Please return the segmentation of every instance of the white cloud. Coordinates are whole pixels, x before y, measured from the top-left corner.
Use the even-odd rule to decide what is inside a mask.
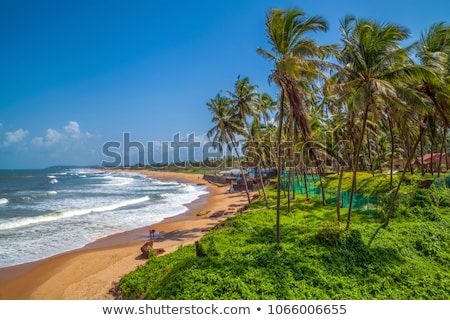
[[[5,135],[5,140],[3,141],[3,145],[5,146],[9,146],[9,145],[18,143],[24,139],[28,134],[28,131],[21,128],[13,132],[6,132]]]
[[[63,129],[59,131],[51,128],[47,129],[46,135],[43,137],[37,137],[32,140],[33,144],[38,147],[48,147],[57,146],[66,148],[72,145],[76,140],[82,142],[83,138],[88,139],[93,136],[88,132],[83,133],[80,128],[79,124],[75,121],[70,121]]]
[[[42,140],[45,140],[41,137],[35,137],[34,139],[33,137],[32,143],[37,146],[39,146],[43,145],[44,141]]]
[[[38,146],[43,146],[41,145],[47,146],[51,146],[56,144],[62,141],[63,137],[63,135],[56,130],[55,130],[51,128],[47,129],[46,137],[38,137],[33,139],[33,143]]]
[[[80,130],[79,125],[78,123],[74,121],[70,121],[68,125],[64,127],[65,132],[69,135],[69,137],[76,139],[80,138],[81,134]]]

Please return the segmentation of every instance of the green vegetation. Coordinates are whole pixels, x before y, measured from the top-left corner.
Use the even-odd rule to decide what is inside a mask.
[[[218,225],[199,241],[200,253],[197,257],[194,244],[179,248],[176,252],[163,256],[150,258],[146,264],[121,279],[119,286],[125,299],[354,299],[450,299],[450,289],[450,189],[440,188],[420,189],[415,182],[401,188],[402,198],[394,213],[392,224],[383,227],[384,216],[380,215],[375,217],[354,212],[352,229],[347,231],[336,223],[336,214],[334,206],[323,206],[320,200],[305,201],[305,197],[299,197],[291,203],[291,212],[287,213],[286,198],[281,203],[282,214],[280,224],[282,238],[280,244],[276,244],[276,209],[267,209],[263,198],[254,201],[244,213],[230,218]],[[386,181],[384,176],[367,178],[375,188]],[[272,203],[276,198],[276,191],[270,188],[266,193]],[[345,182],[351,188],[351,174]]]

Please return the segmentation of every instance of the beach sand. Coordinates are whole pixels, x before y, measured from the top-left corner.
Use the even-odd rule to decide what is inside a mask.
[[[206,182],[201,174],[190,174],[141,170],[140,172],[161,180],[205,184],[210,192],[187,206],[189,210],[185,213],[174,217],[168,218],[157,224],[103,238],[88,245],[83,248],[32,263],[0,269],[0,300],[100,300],[115,299],[109,291],[122,276],[134,270],[147,261],[141,257],[140,247],[150,239],[149,230],[155,229],[154,249],[163,249],[165,254],[175,251],[179,246],[193,243],[200,238],[212,227],[237,211],[248,203],[245,193],[226,193],[228,186],[218,186]],[[198,216],[199,212],[207,214]]]

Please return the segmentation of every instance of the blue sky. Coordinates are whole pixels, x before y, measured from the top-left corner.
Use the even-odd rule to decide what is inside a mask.
[[[299,7],[309,15],[323,15],[328,21],[331,29],[327,33],[313,35],[320,44],[338,43],[339,39],[339,20],[348,14],[401,24],[411,30],[411,41],[416,40],[433,22],[450,21],[450,2],[446,0],[394,0],[362,1],[350,0],[294,1],[236,0],[220,1],[155,1],[151,0],[115,1],[1,0],[0,5],[0,169],[27,168],[42,168],[54,165],[98,165],[109,158],[102,154],[102,146],[109,141],[123,142],[123,132],[128,132],[132,141],[147,142],[171,141],[178,132],[182,140],[194,132],[197,141],[205,141],[205,133],[211,128],[210,116],[205,103],[223,89],[231,89],[238,75],[248,76],[251,82],[258,85],[260,92],[267,92],[275,96],[277,90],[266,81],[272,65],[255,52],[258,47],[269,49],[264,28],[265,13],[271,8]]]

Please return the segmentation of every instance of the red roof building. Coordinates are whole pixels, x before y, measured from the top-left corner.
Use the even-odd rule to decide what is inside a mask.
[[[422,161],[422,157],[420,156],[411,162],[412,165],[423,166],[425,167],[427,171],[431,169],[431,162],[434,169],[432,170],[437,171],[441,155],[440,153],[432,153],[434,154],[428,153],[430,154],[425,154],[423,157],[423,163]],[[442,155],[441,166],[446,166],[447,163],[450,163],[450,155],[446,154],[447,153],[442,153]]]

